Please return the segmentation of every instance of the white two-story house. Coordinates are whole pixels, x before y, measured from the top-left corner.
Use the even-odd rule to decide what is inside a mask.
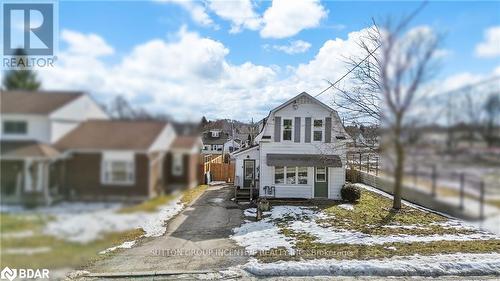
[[[241,188],[259,188],[259,197],[290,198],[322,198],[339,199],[341,186],[345,183],[346,148],[349,138],[336,111],[308,94],[303,92],[272,110],[262,124],[260,132],[256,138],[254,145],[231,154],[236,161],[235,173],[236,175],[235,184]]]
[[[1,186],[2,202],[17,202],[23,197],[28,197],[34,194],[45,199],[50,197],[50,188],[51,184],[49,175],[55,161],[63,157],[62,153],[52,145],[87,119],[108,119],[108,115],[86,94],[79,92],[57,92],[1,91],[0,95],[1,109],[0,135],[1,163]]]

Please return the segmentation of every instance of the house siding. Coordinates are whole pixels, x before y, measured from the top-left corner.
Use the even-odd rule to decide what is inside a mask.
[[[72,199],[94,199],[101,200],[130,198],[134,197],[139,198],[149,197],[149,188],[148,184],[149,174],[149,160],[147,154],[135,153],[135,183],[131,185],[110,185],[101,183],[101,164],[102,154],[98,152],[94,153],[73,153],[69,159],[65,160],[66,164],[65,186]]]
[[[296,99],[296,103],[287,105],[275,111],[272,111],[269,117],[270,122],[264,127],[261,136],[273,136],[270,140],[261,140],[259,155],[257,158],[260,166],[260,177],[259,188],[260,194],[264,194],[264,187],[269,186],[275,186],[275,196],[279,198],[314,198],[314,167],[308,165],[308,184],[304,185],[276,185],[274,182],[274,166],[267,166],[267,154],[308,154],[331,155],[339,155],[343,166],[339,168],[328,167],[328,198],[333,199],[340,199],[340,190],[345,181],[345,164],[346,142],[337,139],[336,136],[345,136],[345,131],[339,118],[336,112],[318,104],[312,97],[301,96]],[[312,123],[314,119],[319,119],[323,120],[323,141],[320,142],[312,140]],[[293,119],[293,137],[291,141],[283,141],[282,136],[282,125],[281,123],[283,119]],[[237,171],[240,169],[237,158]]]

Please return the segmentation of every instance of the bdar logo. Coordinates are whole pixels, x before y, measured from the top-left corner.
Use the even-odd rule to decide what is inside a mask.
[[[15,269],[10,269],[9,267],[5,267],[1,272],[0,275],[1,279],[7,279],[11,281],[15,279],[17,275],[17,270]]]

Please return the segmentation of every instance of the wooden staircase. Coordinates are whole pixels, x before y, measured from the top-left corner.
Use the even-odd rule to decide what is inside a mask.
[[[250,201],[251,193],[251,189],[237,189],[235,186],[235,198],[236,202],[248,202]]]

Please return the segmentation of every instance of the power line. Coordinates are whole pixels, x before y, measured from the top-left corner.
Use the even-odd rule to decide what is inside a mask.
[[[330,85],[323,90],[313,97],[317,98],[318,97],[328,90],[333,87],[335,87],[336,84],[342,80],[353,71],[358,67],[371,56],[372,56],[374,52],[380,48],[379,44],[374,50],[370,51],[368,55],[362,60],[341,77],[334,82],[335,83],[330,83]],[[402,28],[403,27],[409,22],[427,5],[427,1],[423,1],[421,5],[410,14],[398,27],[398,29]]]

